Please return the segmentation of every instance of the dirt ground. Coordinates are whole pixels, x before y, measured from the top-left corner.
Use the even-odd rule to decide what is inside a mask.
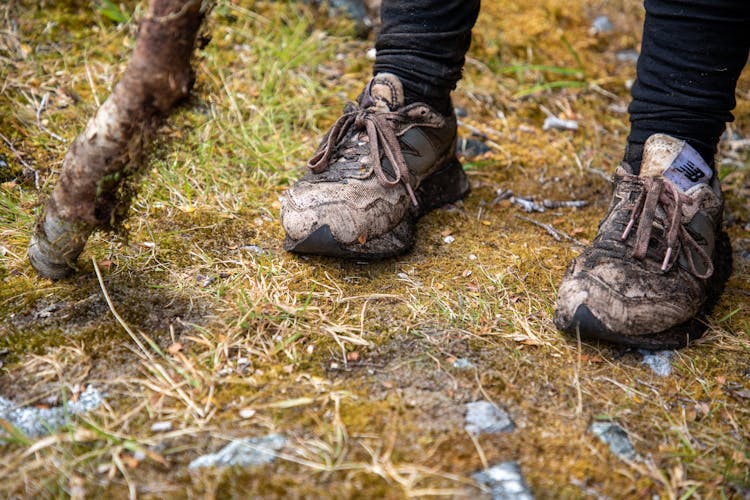
[[[464,76],[454,96],[464,137],[479,140],[490,152],[464,162],[473,190],[463,202],[434,211],[420,222],[416,249],[403,257],[370,264],[294,256],[283,252],[278,197],[303,171],[303,164],[347,100],[357,96],[370,74],[372,38],[358,38],[355,23],[301,3],[219,0],[205,29],[212,39],[196,56],[198,80],[191,98],[161,127],[123,235],[97,234],[88,244],[75,277],[57,282],[38,279],[25,258],[31,226],[54,182],[66,148],[113,87],[132,47],[142,3],[10,0],[0,10],[0,397],[33,408],[58,407],[90,385],[103,392],[106,403],[45,437],[32,438],[0,422],[0,495],[7,497],[284,497],[330,497],[489,496],[471,475],[497,462],[516,461],[536,498],[749,498],[750,490],[750,180],[747,164],[750,133],[750,72],[739,81],[737,116],[720,148],[719,169],[726,198],[725,224],[734,244],[734,272],[704,338],[671,356],[671,374],[662,377],[642,362],[643,353],[579,343],[558,333],[552,324],[556,288],[568,263],[582,248],[570,239],[555,240],[542,223],[584,244],[592,239],[609,200],[609,176],[621,157],[628,128],[626,108],[640,39],[641,3],[634,0],[594,1],[484,2]],[[188,470],[189,462],[238,438],[263,436],[282,433],[288,440],[273,462],[257,467]],[[506,410],[516,425],[512,432],[474,436],[464,429],[467,402],[487,400]],[[626,431],[638,457],[621,460],[588,429],[595,421],[615,421]],[[585,200],[587,206],[528,213],[500,193],[537,200]],[[547,114],[578,122],[577,131],[542,130]],[[594,31],[591,22],[604,14],[613,29]]]

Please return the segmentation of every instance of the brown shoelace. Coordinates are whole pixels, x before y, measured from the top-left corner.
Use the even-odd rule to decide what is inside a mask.
[[[410,174],[395,131],[395,123],[405,121],[406,117],[400,111],[382,111],[373,106],[362,107],[351,102],[346,111],[335,123],[321,145],[308,163],[308,168],[315,173],[320,173],[326,170],[329,166],[330,161],[338,146],[348,135],[352,128],[356,131],[365,130],[369,139],[370,149],[369,156],[376,176],[383,185],[391,187],[403,182],[413,204],[418,207],[418,202],[409,180]],[[380,152],[381,148],[393,167],[394,175],[392,179],[387,176],[380,161]],[[433,123],[423,122],[416,122],[409,125],[418,126],[435,127]]]
[[[694,202],[670,182],[665,182],[662,177],[637,178],[644,186],[632,210],[630,219],[621,237],[622,241],[626,241],[637,219],[638,223],[632,255],[636,259],[643,259],[646,255],[658,206],[660,206],[666,215],[664,219],[667,248],[661,267],[661,271],[667,271],[675,249],[679,242],[680,248],[685,248],[685,254],[689,267],[689,271],[699,279],[706,279],[712,275],[714,270],[712,262],[710,258],[681,223],[682,205]],[[702,274],[697,271],[692,254],[686,247],[694,249],[704,262],[707,270]]]

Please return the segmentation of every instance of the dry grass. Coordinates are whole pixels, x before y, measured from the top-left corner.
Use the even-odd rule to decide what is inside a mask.
[[[674,374],[662,379],[640,364],[640,355],[562,338],[551,323],[556,286],[576,247],[515,216],[524,214],[507,202],[492,203],[498,188],[549,199],[586,199],[591,205],[581,210],[563,208],[529,216],[580,240],[591,240],[610,193],[600,171],[611,172],[628,133],[624,107],[635,68],[616,61],[615,51],[637,47],[641,12],[635,0],[596,3],[546,0],[531,7],[513,2],[486,2],[456,103],[467,110],[462,133],[481,132],[494,151],[467,166],[474,191],[464,203],[432,213],[422,221],[416,250],[401,258],[368,265],[315,258],[301,259],[282,252],[278,196],[302,171],[300,167],[347,98],[354,98],[369,73],[368,42],[354,40],[347,22],[331,21],[296,3],[219,2],[208,24],[213,40],[198,56],[198,84],[190,101],[166,123],[128,220],[128,238],[99,235],[90,242],[78,277],[56,283],[37,279],[23,256],[41,195],[50,191],[65,148],[112,86],[132,45],[133,23],[116,24],[89,4],[14,2],[0,7],[0,132],[9,140],[0,147],[14,174],[0,180],[0,349],[9,349],[0,372],[0,395],[35,405],[92,383],[106,392],[108,404],[57,433],[34,441],[17,435],[0,448],[0,490],[4,496],[223,497],[234,495],[337,497],[467,496],[481,493],[469,476],[487,463],[517,459],[537,497],[740,498],[750,490],[750,410],[739,389],[750,387],[750,275],[748,271],[748,175],[742,152],[726,150],[722,173],[728,197],[728,224],[735,243],[736,269],[706,338],[674,356]],[[274,464],[258,469],[187,472],[187,462],[238,437],[262,435],[280,431],[291,439]],[[462,403],[484,398],[507,407],[519,428],[511,434],[472,438],[463,430]],[[597,418],[615,419],[629,431],[642,461],[623,463],[585,429]],[[735,132],[750,134],[750,81],[741,80]],[[581,123],[579,132],[541,132],[545,109]],[[608,37],[588,34],[590,18],[607,13],[618,29]],[[456,358],[469,358],[475,367],[459,371],[450,364]],[[169,431],[152,430],[153,423],[167,423]],[[121,10],[128,15],[137,6],[125,2]]]

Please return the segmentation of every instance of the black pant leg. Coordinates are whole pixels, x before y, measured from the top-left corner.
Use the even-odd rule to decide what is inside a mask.
[[[466,53],[470,45],[472,28],[476,21],[480,6],[480,0],[383,0],[381,8],[382,26],[376,41],[377,56],[374,66],[374,74],[385,72],[396,74],[403,81],[408,100],[410,95],[429,101],[449,101],[449,96],[461,76]]]
[[[686,140],[712,165],[719,139],[725,128],[725,123],[734,120],[731,111],[735,106],[735,89],[737,80],[747,60],[750,43],[750,0],[645,0],[646,12],[642,48],[637,67],[637,79],[632,89],[632,102],[629,108],[631,124],[626,161],[639,167],[643,144],[650,135],[661,132]]]

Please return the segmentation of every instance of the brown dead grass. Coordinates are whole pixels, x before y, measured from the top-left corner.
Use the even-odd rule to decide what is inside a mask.
[[[750,414],[738,391],[749,386],[750,313],[748,261],[740,255],[750,250],[747,166],[742,152],[724,151],[729,230],[735,242],[736,270],[704,340],[675,355],[673,376],[661,379],[640,363],[640,355],[563,338],[550,323],[557,283],[577,248],[551,238],[543,229],[518,218],[519,207],[493,201],[499,188],[541,198],[589,200],[588,208],[555,210],[528,216],[584,241],[592,239],[609,197],[609,185],[596,171],[610,172],[620,157],[627,130],[627,81],[634,77],[634,67],[615,61],[616,50],[638,47],[640,3],[543,0],[531,6],[502,1],[485,3],[456,103],[469,111],[462,134],[481,131],[493,152],[467,166],[474,191],[462,204],[430,214],[422,221],[416,250],[405,257],[367,265],[319,258],[301,259],[282,252],[277,199],[347,98],[357,95],[370,70],[364,54],[372,42],[352,40],[347,23],[331,22],[294,3],[219,2],[209,25],[214,40],[199,56],[199,80],[192,100],[166,125],[128,223],[129,239],[96,236],[89,244],[79,277],[57,283],[37,279],[23,257],[40,195],[49,191],[66,147],[110,89],[132,44],[133,24],[115,25],[86,5],[17,3],[1,6],[0,130],[39,177],[38,191],[31,172],[0,184],[0,348],[9,348],[0,372],[0,395],[33,402],[89,382],[106,391],[108,404],[60,433],[33,442],[15,441],[1,447],[2,494],[25,496],[185,497],[190,496],[341,497],[468,496],[480,493],[469,477],[487,462],[517,460],[537,497],[742,497],[750,486]],[[188,472],[185,465],[201,453],[216,450],[232,437],[261,435],[282,431],[292,442],[275,463],[259,469]],[[485,398],[507,407],[519,428],[511,434],[472,439],[462,430],[462,403]],[[615,419],[629,431],[642,462],[622,463],[585,429],[596,418]],[[579,132],[542,132],[543,108],[581,123]],[[750,134],[750,83],[741,81],[735,132]],[[590,19],[606,13],[618,29],[611,35],[589,35]],[[21,160],[3,143],[0,149],[16,171],[23,171]],[[455,358],[469,358],[476,368],[459,371],[450,365]],[[116,322],[101,289],[106,289],[123,323]],[[152,432],[154,422],[172,422],[169,432]],[[96,279],[91,257],[103,273]]]

